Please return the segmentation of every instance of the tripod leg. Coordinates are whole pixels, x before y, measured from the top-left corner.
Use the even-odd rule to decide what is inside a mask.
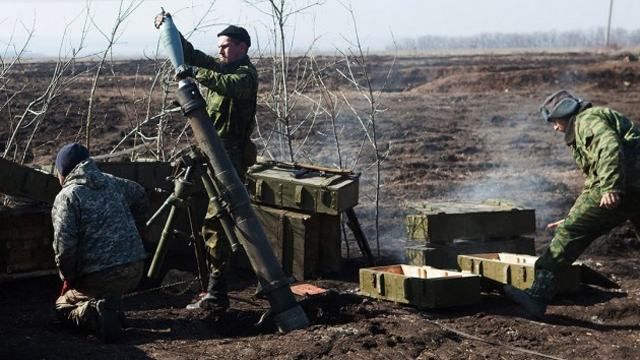
[[[195,255],[197,264],[199,279],[201,290],[203,292],[207,290],[209,275],[209,271],[206,259],[206,253],[203,239],[201,234],[196,230],[193,218],[193,214],[192,209],[190,206],[187,210],[191,229]]]
[[[369,245],[365,236],[362,230],[353,208],[349,208],[351,209],[346,210],[347,220],[347,224],[351,230],[363,255],[366,255],[369,265],[374,265],[374,260]]]
[[[169,244],[169,238],[171,237],[175,215],[177,210],[175,205],[172,205],[155,252],[153,259],[149,268],[147,276],[151,279],[156,279],[160,274],[160,270],[165,259]]]

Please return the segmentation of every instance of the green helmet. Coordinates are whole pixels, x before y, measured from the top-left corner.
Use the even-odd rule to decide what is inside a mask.
[[[543,103],[539,110],[543,117],[547,122],[551,122],[554,119],[563,119],[577,114],[583,102],[583,100],[574,96],[565,90],[560,90],[549,96]]]

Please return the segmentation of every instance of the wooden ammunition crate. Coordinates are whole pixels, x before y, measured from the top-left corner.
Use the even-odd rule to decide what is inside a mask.
[[[359,184],[358,177],[354,175],[334,174],[310,170],[273,162],[257,163],[249,169],[246,175],[247,181],[247,188],[254,203],[281,208],[286,208],[311,213],[319,213],[336,215],[357,205]]]
[[[50,212],[45,210],[37,210],[0,214],[0,280],[9,279],[22,273],[50,270],[55,270],[52,242],[53,233]]]
[[[293,276],[296,280],[313,279],[324,273],[339,272],[341,264],[340,233],[340,216],[321,214],[309,214],[257,205],[253,206],[277,258],[281,261],[284,272],[289,276]]]
[[[0,192],[8,195],[22,197],[41,202],[52,204],[61,187],[57,178],[50,174],[29,167],[23,166],[11,161],[0,158],[0,170],[3,174],[0,178]]]
[[[460,269],[479,275],[483,277],[483,283],[490,287],[495,287],[501,284],[509,284],[520,289],[525,289],[530,288],[535,278],[534,265],[538,257],[527,255],[507,253],[488,253],[486,254],[458,255],[458,262]],[[581,278],[582,264],[576,262],[568,269],[559,274],[557,286],[558,293],[569,293],[577,291],[580,286]]]
[[[521,236],[515,238],[503,240],[489,241],[475,241],[471,240],[459,241],[455,241],[447,244],[429,243],[425,245],[411,246],[405,248],[405,255],[407,264],[421,266],[426,265],[444,269],[458,269],[458,255],[469,254],[506,252],[513,253],[535,255],[535,242],[533,237],[525,236]]]
[[[506,202],[490,201],[483,203],[427,203],[410,205],[411,211],[415,213],[406,216],[406,228],[409,239],[422,240],[432,243],[448,243],[456,239],[472,239],[478,241],[489,241],[497,239],[506,239],[522,235],[536,233],[535,210],[518,208]]]
[[[359,273],[360,281],[360,293],[371,297],[415,306],[419,308],[427,308],[431,309],[473,304],[480,301],[480,278],[473,274],[438,269],[427,266],[392,265],[388,266],[366,268],[362,268]]]

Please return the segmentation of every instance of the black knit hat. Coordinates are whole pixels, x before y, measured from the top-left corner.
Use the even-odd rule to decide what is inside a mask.
[[[56,159],[55,164],[58,171],[62,176],[66,176],[81,162],[87,159],[90,155],[88,149],[82,145],[77,143],[71,143],[62,147],[58,153]]]
[[[251,46],[251,39],[249,34],[246,29],[234,25],[230,25],[219,33],[217,35],[218,37],[224,35],[247,44],[247,48]]]

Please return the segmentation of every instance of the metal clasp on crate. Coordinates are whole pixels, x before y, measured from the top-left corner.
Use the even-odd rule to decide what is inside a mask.
[[[264,180],[262,179],[257,179],[256,181],[256,185],[255,192],[256,200],[262,200],[263,190],[263,186]]]

